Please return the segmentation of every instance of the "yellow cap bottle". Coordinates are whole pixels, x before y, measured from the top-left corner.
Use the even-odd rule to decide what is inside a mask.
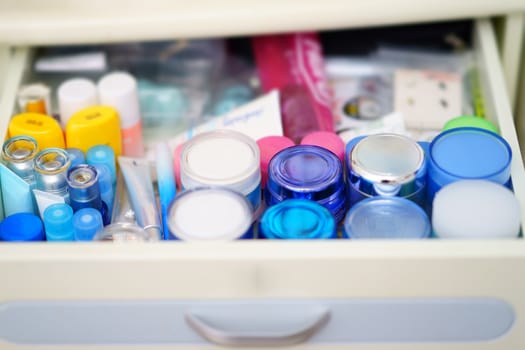
[[[85,154],[91,146],[100,145],[105,145],[110,146],[114,151],[116,157],[122,154],[122,145],[120,123],[119,117],[117,112],[114,108],[107,106],[92,106],[83,109],[72,115],[68,121],[66,127],[66,143],[68,148],[80,148]]]
[[[57,121],[50,116],[38,113],[23,113],[14,116],[11,120],[8,129],[9,137],[24,135],[31,136],[37,140],[39,150],[52,147],[63,148],[65,147],[65,143],[62,129]]]

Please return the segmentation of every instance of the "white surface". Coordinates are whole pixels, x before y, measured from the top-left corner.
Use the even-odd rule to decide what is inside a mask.
[[[0,42],[18,45],[34,44],[93,43],[134,40],[243,35],[255,33],[368,26],[478,17],[514,12],[525,11],[525,2],[521,0],[483,0],[469,1],[447,0],[398,0],[394,2],[386,0],[304,0],[299,2],[292,0],[245,1],[241,0],[197,0],[193,1],[179,0],[151,0],[146,3],[140,0],[91,0],[48,0],[44,2],[37,0],[3,0],[0,4]]]

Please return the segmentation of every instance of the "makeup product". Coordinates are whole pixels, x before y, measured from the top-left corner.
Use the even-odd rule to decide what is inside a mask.
[[[445,186],[435,195],[432,212],[432,225],[434,234],[439,238],[483,239],[490,238],[517,238],[520,232],[521,210],[519,202],[511,190],[500,184],[485,180],[460,180]]]
[[[0,223],[0,241],[41,241],[45,240],[43,224],[39,217],[31,213],[23,212],[9,215]]]
[[[67,176],[67,180],[71,207],[76,212],[83,208],[92,208],[100,211],[103,221],[105,225],[110,223],[109,211],[106,203],[101,200],[100,189],[98,182],[98,174],[96,170],[92,165],[82,164],[69,169]]]
[[[52,110],[50,102],[51,102],[51,91],[50,87],[42,83],[30,83],[32,84],[23,85],[19,90],[17,95],[18,105],[20,111],[25,112],[47,114],[51,114]]]
[[[32,185],[23,179],[4,165],[0,163],[0,173],[2,193],[2,197],[4,208],[4,212],[5,216],[23,212],[36,214],[37,212],[32,193]]]
[[[74,212],[73,219],[73,224],[75,235],[75,241],[90,241],[94,239],[95,234],[103,228],[103,220],[100,211],[93,208],[88,207],[84,207]]]
[[[112,148],[116,157],[122,153],[122,144],[119,117],[115,109],[108,106],[93,106],[81,110],[73,115],[67,123],[66,130],[66,143],[68,148],[77,148],[86,153],[88,149],[96,145],[107,145]]]
[[[337,222],[341,221],[346,211],[346,198],[343,168],[340,160],[331,152],[324,148],[310,145],[297,145],[283,150],[276,154],[269,163],[268,180],[265,190],[265,200],[267,205],[271,206],[287,199],[308,199],[314,201],[328,209],[334,216]]]
[[[163,238],[161,218],[158,210],[150,173],[150,163],[145,159],[131,158],[122,156],[118,158],[119,167],[125,181],[131,205],[135,214],[136,220],[138,225],[148,232],[150,240],[159,240]]]
[[[140,108],[137,87],[137,83],[134,77],[126,72],[113,72],[107,74],[100,79],[97,85],[99,100],[102,105],[107,105],[116,109],[120,118],[120,124],[122,136],[122,154],[126,156],[135,157],[139,157],[143,155],[144,149],[142,136],[142,132]],[[121,152],[116,152],[117,157]]]
[[[296,145],[292,140],[285,136],[275,135],[277,136],[266,136],[257,140],[256,142],[259,148],[260,152],[261,183],[262,188],[264,188],[266,184],[268,175],[268,166],[271,159],[276,154],[283,149]]]
[[[59,203],[50,205],[46,208],[42,215],[45,229],[46,241],[71,241],[75,240],[75,232],[73,222],[73,210],[67,203]]]
[[[69,156],[71,162],[70,167],[72,167],[76,166],[80,164],[85,164],[86,162],[85,156],[83,151],[77,148],[67,148],[66,151],[68,152]]]
[[[135,224],[127,223],[115,223],[104,227],[103,229],[98,231],[92,240],[99,241],[128,242],[142,242],[150,240],[150,235],[146,231]]]
[[[252,45],[262,87],[265,92],[275,89],[280,89],[280,101],[284,134],[297,143],[308,133],[319,130],[328,131],[334,131],[333,118],[331,108],[331,92],[326,77],[321,42],[316,32],[297,33],[257,36],[252,39]]]
[[[98,176],[98,182],[100,191],[100,195],[103,202],[107,204],[108,210],[108,214],[111,219],[112,215],[112,211],[114,198],[114,193],[111,175],[109,168],[104,164],[94,164],[93,166],[96,168]]]
[[[197,188],[199,189],[188,190],[178,194],[168,210],[168,224],[170,232],[180,239],[187,241],[226,241],[244,238],[253,238],[251,227],[253,221],[252,208],[246,197],[239,193],[225,188]]]
[[[424,210],[414,202],[402,197],[388,197],[377,196],[364,199],[352,206],[345,217],[343,224],[343,233],[347,238],[356,239],[412,239],[429,238],[431,231],[431,227],[429,219]]]
[[[463,116],[456,117],[447,121],[443,126],[442,131],[445,131],[451,129],[462,127],[472,127],[484,129],[491,131],[495,133],[499,134],[499,130],[498,130],[497,126],[488,120],[482,117],[465,115]]]
[[[396,134],[375,134],[360,139],[349,152],[347,159],[347,176],[350,204],[351,206],[365,198],[376,196],[398,196],[412,200],[421,206],[425,206],[426,172],[425,154],[421,146],[413,140],[405,136]]]
[[[106,165],[108,168],[112,185],[116,186],[117,173],[116,168],[116,163],[115,154],[112,148],[106,145],[96,145],[89,148],[86,154],[86,162],[91,165],[102,164]]]
[[[37,142],[33,137],[21,135],[10,138],[4,142],[2,149],[2,157],[6,166],[18,176],[30,185],[34,187],[35,183],[34,159],[38,151],[38,146]]]
[[[117,223],[131,223],[136,224],[135,214],[132,208],[130,203],[125,181],[122,175],[122,172],[119,172],[117,179],[117,186],[116,186],[113,204],[111,222],[112,224]]]
[[[64,138],[62,129],[58,122],[53,118],[47,115],[36,113],[24,113],[13,116],[8,127],[9,136],[12,137],[23,135],[33,137],[37,142],[39,150],[55,147],[56,148],[64,148],[65,146]]]
[[[57,92],[57,97],[58,101],[61,125],[65,129],[68,121],[71,117],[73,115],[84,108],[97,105],[98,101],[96,85],[90,80],[85,78],[74,78],[63,81],[59,86]]]
[[[241,133],[230,130],[219,130],[200,134],[186,142],[182,150],[180,162],[181,172],[181,181],[183,189],[189,189],[200,187],[214,186],[227,188],[241,193],[247,197],[255,210],[259,207],[261,199],[260,181],[261,183],[259,148],[253,139]]]
[[[464,127],[452,129],[442,132],[432,140],[429,147],[428,168],[429,182],[428,193],[429,200],[431,204],[435,194],[444,186],[454,181],[466,179],[480,179],[492,181],[510,187],[510,168],[512,153],[510,146],[502,137],[488,130],[476,128]]]
[[[54,148],[48,148],[41,151],[36,155],[35,160],[36,189],[42,191],[51,193],[64,198],[64,202],[69,203],[69,197],[67,179],[67,172],[70,166],[70,161],[68,153],[64,149]]]
[[[270,239],[322,239],[337,238],[336,223],[334,218],[330,211],[321,205],[310,200],[302,199],[290,199],[281,202],[267,209],[264,213],[260,221],[259,232],[263,237]]]
[[[333,132],[325,131],[316,131],[306,135],[301,141],[301,144],[306,145],[314,145],[322,147],[327,149],[334,153],[343,163],[344,161],[345,149],[345,145],[343,141],[340,136]]]
[[[168,207],[175,197],[176,193],[176,187],[173,166],[173,161],[168,144],[164,142],[156,144],[156,168],[157,182],[162,218],[164,239],[168,239],[173,238],[169,231],[167,223],[168,217]]]

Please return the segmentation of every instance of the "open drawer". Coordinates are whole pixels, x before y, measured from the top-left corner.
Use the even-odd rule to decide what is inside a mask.
[[[141,244],[73,243],[0,244],[0,349],[47,349],[59,344],[68,349],[96,347],[100,349],[210,348],[208,340],[226,345],[263,346],[285,345],[303,342],[300,348],[359,349],[518,349],[525,346],[525,245],[524,239],[489,241],[455,241],[431,239],[422,241],[359,241],[345,240],[290,242],[286,241],[236,241],[229,243],[203,243],[165,242]],[[512,176],[514,189],[522,205],[522,222],[525,222],[525,174],[504,82],[493,31],[489,19],[475,21],[474,34],[488,118],[497,124],[513,151]],[[4,134],[14,105],[15,93],[30,55],[30,48],[14,48],[7,71],[1,109],[0,134]]]

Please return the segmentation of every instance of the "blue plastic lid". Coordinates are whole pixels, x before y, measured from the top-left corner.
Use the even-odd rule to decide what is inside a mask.
[[[40,241],[45,240],[43,224],[39,217],[31,213],[16,213],[7,217],[1,222],[0,229],[0,240],[7,241]]]
[[[260,226],[260,231],[263,236],[270,239],[325,239],[337,237],[335,219],[329,210],[313,201],[301,199],[290,199],[279,203],[271,207],[265,211],[261,219]]]
[[[49,241],[71,241],[75,239],[75,233],[73,223],[73,210],[67,203],[57,203],[49,206],[44,210],[43,216],[46,238]]]
[[[97,210],[93,208],[83,208],[74,213],[73,218],[73,224],[75,231],[75,240],[80,241],[88,241],[93,240],[93,238],[98,231],[103,228],[103,222],[101,213]]]
[[[509,168],[512,156],[512,152],[508,143],[500,136],[495,133],[484,129],[468,127],[456,128],[440,133],[431,143],[429,150],[432,164],[444,173],[449,176],[465,179],[480,179],[491,178],[501,173],[509,173],[502,175],[504,177],[511,174]]]
[[[348,212],[344,220],[344,233],[349,238],[366,238],[370,239],[379,238],[425,238],[430,236],[431,230],[431,226],[428,217],[421,207],[411,201],[401,197],[372,197],[363,200],[354,205]]]
[[[70,157],[71,164],[70,165],[71,168],[76,166],[80,164],[84,164],[86,162],[84,153],[81,149],[75,148],[67,148],[66,150],[68,153]]]
[[[103,145],[97,145],[89,148],[86,154],[86,160],[88,164],[93,165],[100,164],[104,164],[109,167],[111,178],[112,183],[116,183],[116,177],[117,179],[116,170],[116,166],[115,155],[114,151],[111,146]]]

